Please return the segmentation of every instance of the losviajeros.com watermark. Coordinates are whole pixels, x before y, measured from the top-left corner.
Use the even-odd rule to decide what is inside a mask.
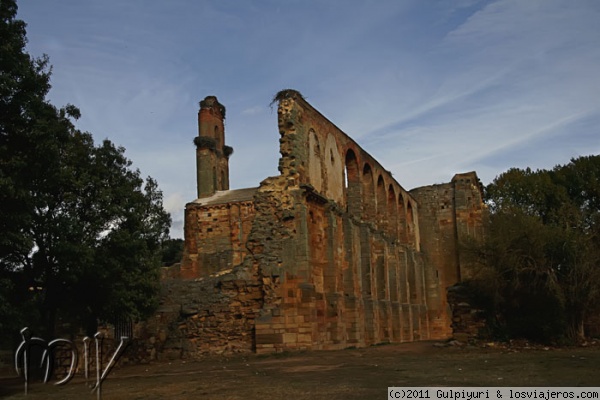
[[[388,400],[394,400],[398,399],[413,400],[486,400],[490,399],[505,400],[552,400],[575,399],[600,399],[600,387],[388,387]]]

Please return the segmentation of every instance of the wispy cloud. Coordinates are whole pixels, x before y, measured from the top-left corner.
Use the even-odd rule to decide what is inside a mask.
[[[250,115],[255,115],[264,113],[267,109],[267,107],[265,106],[253,106],[242,110],[241,115],[247,116]]]
[[[183,229],[184,221],[183,214],[181,209],[181,205],[189,202],[189,197],[184,195],[182,192],[172,192],[165,198],[163,204],[166,211],[170,213],[172,219],[171,232],[171,237],[182,237],[183,233]]]
[[[263,178],[277,173],[278,137],[275,112],[267,106],[277,90],[290,87],[300,90],[313,105],[377,158],[406,188],[446,181],[457,171],[477,170],[485,184],[511,166],[549,167],[588,152],[600,152],[597,136],[600,119],[600,24],[600,4],[594,0],[515,0],[442,2],[349,0],[341,2],[202,2],[139,0],[124,2],[111,0],[101,3],[84,2],[55,4],[21,1],[19,14],[29,25],[29,49],[34,55],[49,54],[54,67],[52,101],[59,105],[73,102],[83,110],[80,128],[91,131],[98,140],[106,137],[127,148],[127,154],[144,173],[158,179],[178,229],[185,203],[195,197],[195,158],[192,140],[197,133],[196,118],[198,101],[207,95],[217,95],[227,108],[226,132],[228,143],[236,149],[230,163],[232,187],[256,186]]]
[[[587,3],[571,8],[563,2],[506,2],[493,3],[473,14],[454,30],[449,32],[435,49],[434,57],[447,60],[434,78],[440,84],[429,98],[415,105],[393,121],[368,133],[364,139],[375,147],[388,143],[388,148],[381,157],[394,165],[393,157],[403,157],[403,162],[395,164],[400,168],[409,165],[420,173],[417,181],[411,171],[406,172],[407,180],[420,185],[425,183],[424,179],[444,180],[439,174],[448,170],[472,169],[487,157],[504,154],[506,168],[510,167],[511,150],[550,136],[577,143],[579,135],[585,135],[576,122],[600,115],[600,107],[595,99],[600,88],[600,74],[596,68],[600,63],[600,30],[594,21],[598,21],[599,9]],[[549,167],[568,160],[569,155],[562,160],[550,159],[548,152],[530,151],[530,163]],[[484,173],[484,181],[488,181],[502,170]],[[390,148],[389,143],[399,143]],[[438,156],[422,156],[427,153]]]

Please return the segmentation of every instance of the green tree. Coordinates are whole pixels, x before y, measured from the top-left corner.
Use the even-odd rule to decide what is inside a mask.
[[[556,184],[564,188],[568,195],[568,204],[562,207],[564,211],[558,223],[563,229],[565,238],[561,243],[565,261],[559,269],[564,291],[566,313],[569,319],[569,336],[581,338],[585,335],[584,325],[589,316],[596,315],[600,309],[600,156],[584,156],[573,160],[565,166],[558,166],[552,171]]]
[[[559,336],[581,340],[585,335],[584,326],[588,317],[598,313],[600,300],[600,234],[600,155],[572,159],[569,164],[548,170],[511,169],[497,177],[486,189],[486,197],[491,209],[485,243],[476,249],[485,268],[479,283],[489,289],[491,312],[496,317],[495,324],[510,336],[521,336],[544,340]]]
[[[76,129],[71,120],[80,117],[79,109],[71,105],[58,109],[45,100],[51,83],[47,56],[39,59],[31,58],[25,51],[26,38],[25,23],[16,19],[17,7],[15,1],[1,0],[0,5],[0,299],[11,305],[0,307],[0,320],[17,315],[11,323],[0,323],[0,328],[6,332],[17,328],[16,324],[28,324],[53,336],[57,322],[68,322],[75,326],[85,326],[90,333],[95,332],[97,319],[112,321],[120,317],[142,318],[151,313],[157,302],[161,242],[166,239],[171,219],[162,206],[162,194],[152,178],[142,179],[139,171],[131,169],[131,161],[126,158],[122,147],[117,147],[107,140],[97,147],[91,135]]]
[[[184,247],[184,243],[183,239],[170,239],[162,243],[162,262],[163,266],[170,266],[176,263],[181,262],[183,255]]]

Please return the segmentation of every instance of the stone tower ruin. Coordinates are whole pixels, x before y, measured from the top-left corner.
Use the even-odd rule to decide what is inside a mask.
[[[484,209],[481,184],[474,172],[456,175],[450,183],[407,190],[373,157],[305,100],[296,90],[284,90],[276,96],[280,148],[279,175],[267,178],[257,187],[229,190],[228,158],[233,150],[224,143],[224,108],[213,95],[200,102],[199,135],[196,139],[198,198],[185,206],[185,249],[180,269],[169,273],[163,284],[165,296],[158,318],[169,330],[160,343],[160,351],[177,351],[192,356],[215,352],[253,351],[257,353],[304,349],[338,349],[383,343],[445,338],[451,335],[451,319],[445,289],[469,274],[471,267],[461,254],[460,242],[466,238],[480,236]]]
[[[208,96],[200,102],[200,109],[198,113],[198,136],[193,140],[196,147],[197,179],[197,192],[198,198],[202,198],[212,196],[215,192],[229,189],[229,157],[232,153],[233,149],[225,144],[224,124],[225,112],[225,107],[219,103],[215,96]]]

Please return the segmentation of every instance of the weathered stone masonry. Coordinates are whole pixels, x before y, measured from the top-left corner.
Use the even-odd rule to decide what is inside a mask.
[[[482,196],[482,187],[475,173],[456,174],[449,183],[433,185],[414,189],[410,192],[419,203],[421,242],[421,248],[425,261],[425,272],[429,285],[427,289],[427,304],[433,337],[447,336],[449,327],[452,323],[448,320],[452,315],[447,299],[446,289],[466,278],[470,277],[473,268],[461,253],[461,245],[470,239],[482,239],[483,215],[485,211]]]
[[[334,349],[383,343],[447,337],[452,333],[445,288],[458,281],[469,268],[461,259],[458,244],[462,235],[480,235],[482,205],[481,190],[475,173],[457,175],[450,184],[421,188],[408,192],[368,153],[303,99],[298,92],[290,90],[278,93],[278,126],[280,137],[279,175],[265,179],[258,188],[228,190],[228,158],[232,151],[224,142],[223,118],[225,108],[212,96],[200,103],[199,135],[195,140],[198,162],[198,199],[186,206],[185,229],[185,252],[178,278],[164,281],[164,305],[157,318],[170,328],[156,340],[160,326],[146,326],[146,334],[154,337],[153,350],[193,356],[211,352],[246,351],[267,352],[302,349]]]

